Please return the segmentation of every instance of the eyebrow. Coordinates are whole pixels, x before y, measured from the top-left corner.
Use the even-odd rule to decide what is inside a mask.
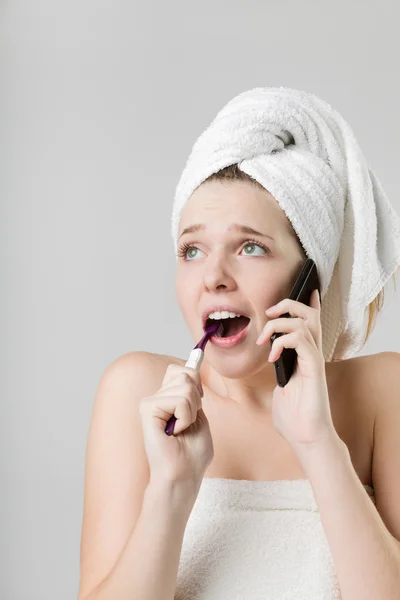
[[[276,240],[273,237],[267,234],[259,232],[251,227],[239,224],[234,223],[228,228],[228,232],[233,230],[242,233],[264,237],[268,238],[274,241]],[[206,229],[205,225],[201,224],[195,224],[184,229],[179,237],[181,237],[185,234],[192,233],[202,230]]]

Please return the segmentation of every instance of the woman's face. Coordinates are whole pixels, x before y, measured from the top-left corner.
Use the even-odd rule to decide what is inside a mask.
[[[239,376],[254,368],[259,362],[265,364],[265,355],[269,353],[268,345],[259,347],[255,342],[268,319],[264,311],[288,295],[305,259],[290,231],[290,223],[275,199],[270,193],[247,182],[228,182],[212,181],[203,183],[192,195],[183,209],[179,229],[177,270],[175,283],[178,302],[190,331],[197,342],[204,334],[202,318],[205,310],[215,306],[228,304],[250,319],[248,333],[238,345],[230,348],[220,348],[210,342],[207,346],[207,357],[221,374]],[[202,228],[190,233],[183,230],[199,224]],[[238,226],[253,229],[260,233],[242,232]]]

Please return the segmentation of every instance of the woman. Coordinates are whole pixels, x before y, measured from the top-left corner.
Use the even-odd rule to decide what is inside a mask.
[[[315,96],[287,88],[255,88],[232,99],[195,143],[177,188],[171,225],[177,254],[176,290],[179,304],[194,339],[199,340],[209,319],[224,319],[224,343],[214,337],[208,342],[200,372],[185,366],[183,359],[142,352],[125,354],[108,367],[98,388],[88,439],[79,600],[174,600],[213,600],[218,598],[377,599],[395,600],[400,588],[400,481],[400,404],[398,400],[399,354],[391,352],[352,358],[365,333],[363,316],[369,311],[368,335],[382,288],[400,264],[400,219],[391,208],[375,176],[367,168],[350,128],[340,115]],[[309,306],[287,298],[305,258],[314,258],[321,281],[321,298],[315,289]],[[277,386],[274,363],[286,347],[297,350],[296,369],[285,387]],[[164,432],[171,415],[177,418],[172,436]],[[269,341],[273,332],[282,332],[271,347]],[[280,317],[289,311],[291,319]]]

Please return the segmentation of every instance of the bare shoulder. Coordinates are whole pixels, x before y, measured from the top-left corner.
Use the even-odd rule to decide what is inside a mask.
[[[399,511],[400,495],[400,481],[398,476],[400,469],[400,353],[392,352],[384,352],[375,360],[373,376],[369,379],[374,390],[376,409],[374,427],[374,438],[372,472],[372,478],[376,501],[376,506],[385,524],[396,540],[400,542],[400,515]]]
[[[183,363],[183,361],[175,356],[171,356],[167,354],[158,354],[154,352],[149,352],[142,350],[135,350],[124,354],[116,359],[112,365],[119,364],[122,368],[126,368],[129,372],[132,368],[143,367],[156,371],[162,371],[171,363],[179,365]]]
[[[399,373],[399,368],[400,354],[395,352],[387,351],[358,357],[342,362],[346,363],[343,368],[348,368],[356,383],[360,391],[366,394],[371,395],[378,391],[383,391],[386,386],[392,386],[394,379]]]
[[[400,376],[400,353],[386,351],[379,353],[355,357],[334,364],[334,367],[331,372],[340,397],[345,398],[347,406],[350,398],[354,408],[359,407],[370,415],[374,421],[384,404],[384,399],[389,391],[393,389]]]
[[[376,425],[382,415],[387,409],[388,397],[393,396],[393,382],[397,372],[400,377],[400,355],[393,352],[383,352],[374,354],[355,357],[341,361],[326,364],[326,371],[332,415],[336,430],[349,449],[353,464],[362,482],[368,485],[372,485],[372,464],[376,439]]]
[[[128,537],[140,514],[144,495],[150,477],[150,473],[139,412],[139,403],[141,398],[153,395],[160,387],[168,365],[175,358],[146,352],[129,352],[117,358],[107,366],[98,384],[88,436],[85,469],[84,504],[81,541],[79,598],[86,598],[110,572],[127,541]]]
[[[144,377],[141,378],[145,386],[147,380],[150,388],[154,388],[154,386],[160,387],[163,378],[166,370],[169,364],[184,364],[182,360],[174,356],[167,355],[143,351],[131,351],[117,358],[108,368],[124,373],[126,377],[136,377],[140,372]]]
[[[364,383],[366,393],[368,394],[373,407],[376,418],[382,410],[385,411],[392,402],[398,403],[399,399],[398,392],[400,380],[400,353],[389,351],[368,356],[363,369]]]

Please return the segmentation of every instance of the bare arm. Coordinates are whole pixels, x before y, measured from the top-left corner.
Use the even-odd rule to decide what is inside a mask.
[[[129,536],[128,541],[111,573],[85,600],[155,600],[174,600],[179,562],[185,528],[193,503],[187,501],[177,488],[173,488],[170,484],[150,483],[145,492],[142,509],[138,520],[134,529]]]
[[[343,600],[381,600],[398,600],[400,587],[400,544],[388,530],[364,488],[352,464],[347,445],[336,435],[333,439],[298,454],[307,476],[311,483],[331,552]]]
[[[119,358],[106,369],[98,385],[87,442],[83,517],[81,542],[79,600],[95,599],[134,600],[149,598],[153,600],[172,599],[184,529],[194,500],[187,500],[182,491],[150,480],[150,472],[143,438],[139,408],[141,398],[151,395],[160,387],[167,365],[165,359],[149,353],[135,352]],[[164,595],[152,593],[158,586]],[[148,594],[144,587],[147,583],[150,587]],[[154,576],[157,568],[160,578]],[[151,570],[152,577],[146,577]]]
[[[297,453],[307,476],[311,483],[331,552],[343,600],[400,600],[400,490],[399,476],[400,468],[400,422],[399,391],[400,353],[384,352],[366,358],[362,372],[363,385],[359,392],[363,402],[374,415],[374,430],[372,460],[372,481],[375,493],[376,507],[370,499],[353,466],[350,452],[347,446],[337,434],[321,443],[302,450]]]

